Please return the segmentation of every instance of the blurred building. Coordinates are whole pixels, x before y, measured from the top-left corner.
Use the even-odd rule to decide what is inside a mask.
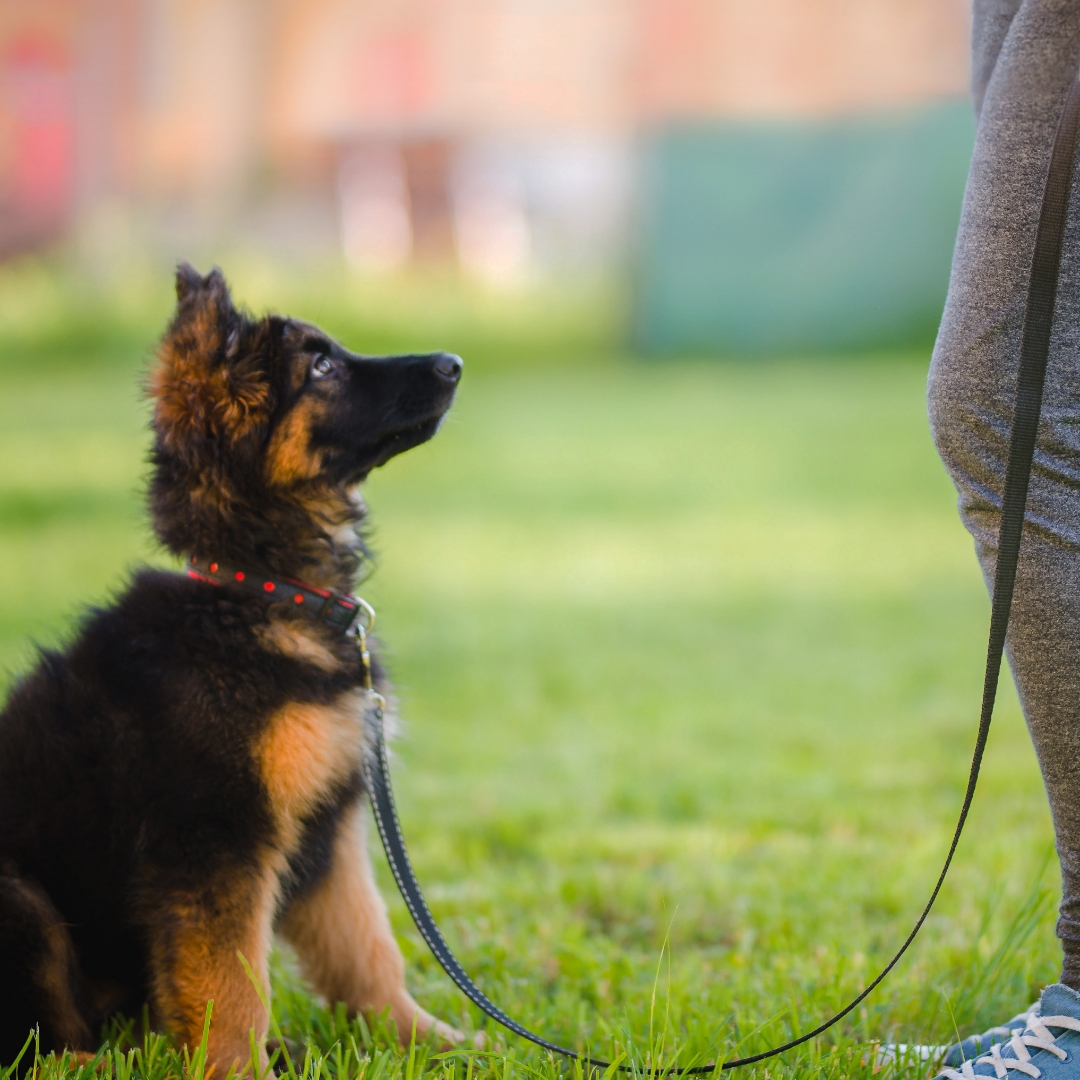
[[[663,267],[695,192],[670,171],[692,170],[696,145],[737,166],[738,140],[725,150],[724,131],[808,131],[877,115],[917,116],[966,94],[968,0],[0,0],[0,254],[10,254],[70,235],[92,252],[123,242],[125,235],[177,251],[237,242],[287,254],[340,249],[355,264],[377,270],[413,261],[456,262],[489,279],[512,279],[538,266],[560,269],[610,264],[633,250]],[[650,325],[664,338],[663,287]],[[907,151],[918,153],[918,136],[908,136]],[[657,291],[648,272],[640,287]]]

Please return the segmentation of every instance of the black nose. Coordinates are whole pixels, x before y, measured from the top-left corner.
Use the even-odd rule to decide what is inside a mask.
[[[458,356],[448,353],[439,353],[435,359],[434,370],[438,375],[449,382],[456,383],[461,376],[463,364]]]

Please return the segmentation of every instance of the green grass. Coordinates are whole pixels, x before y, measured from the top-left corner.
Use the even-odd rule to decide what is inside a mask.
[[[362,591],[375,604],[406,727],[395,751],[397,795],[414,862],[436,916],[466,967],[508,1012],[553,1039],[654,1063],[754,1052],[812,1026],[856,993],[903,939],[930,890],[959,810],[975,729],[989,604],[947,480],[928,437],[924,406],[924,357],[766,364],[638,363],[604,354],[588,363],[482,365],[480,374],[467,367],[459,403],[438,438],[377,473],[368,487],[380,567]],[[106,600],[135,562],[157,556],[141,518],[145,412],[136,391],[137,346],[112,363],[4,362],[0,386],[0,665],[13,673],[31,661],[30,641],[59,642],[84,603]],[[1053,920],[1057,883],[1049,818],[1033,754],[1010,686],[1003,695],[969,828],[938,906],[910,954],[863,1007],[817,1042],[739,1076],[871,1076],[865,1049],[875,1039],[940,1042],[1011,1015],[1057,974]],[[311,1000],[284,954],[275,963],[275,1010],[286,1036],[307,1047],[295,1069],[309,1077],[411,1080],[423,1066],[449,1078],[553,1075],[563,1067],[497,1030],[492,1058],[433,1062]],[[432,1011],[471,1028],[485,1024],[434,965],[376,857],[417,996]],[[114,1028],[107,1075],[161,1078],[187,1067],[166,1042],[139,1034]],[[73,1072],[56,1060],[39,1062],[40,1076]]]

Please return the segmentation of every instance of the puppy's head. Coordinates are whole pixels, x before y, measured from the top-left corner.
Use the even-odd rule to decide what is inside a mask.
[[[203,277],[185,263],[176,273],[177,310],[160,346],[150,385],[155,436],[151,505],[158,534],[170,550],[229,558],[258,558],[283,545],[309,543],[312,530],[326,539],[337,515],[349,515],[345,491],[394,456],[429,439],[436,432],[453,399],[461,371],[461,360],[447,353],[382,357],[353,354],[312,325],[278,316],[255,319],[235,307],[219,269]]]

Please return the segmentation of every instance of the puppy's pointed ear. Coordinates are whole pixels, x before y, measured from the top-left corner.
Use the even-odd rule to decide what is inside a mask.
[[[150,392],[155,401],[154,425],[165,444],[177,449],[187,447],[194,450],[197,440],[220,436],[236,441],[266,422],[269,410],[270,389],[265,366],[265,337],[260,326],[235,309],[223,274],[217,267],[203,277],[189,264],[181,263],[176,272],[177,310],[158,350],[158,363],[151,379]]]
[[[186,315],[200,314],[205,322],[227,321],[236,314],[227,283],[220,269],[215,267],[204,278],[187,261],[179,264],[176,271],[177,321]]]
[[[185,261],[178,264],[176,269],[175,284],[177,300],[181,303],[202,285],[203,279],[191,264]]]

